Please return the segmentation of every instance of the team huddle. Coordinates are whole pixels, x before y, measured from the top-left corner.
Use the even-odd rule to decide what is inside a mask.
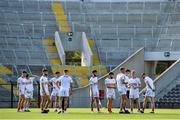
[[[151,104],[151,109],[152,109],[151,113],[154,113],[154,108],[155,108],[154,104],[155,88],[153,82],[153,80],[144,73],[141,74],[141,76],[144,81],[146,85],[146,90],[144,96],[144,101],[142,109],[140,108],[139,97],[139,88],[141,87],[141,83],[140,78],[136,77],[136,73],[135,70],[131,71],[125,68],[120,68],[120,70],[115,79],[113,71],[112,73],[111,71],[108,76],[105,80],[104,83],[106,87],[107,106],[109,114],[110,113],[112,113],[113,100],[116,99],[115,90],[117,89],[120,99],[120,109],[119,113],[125,113],[129,114],[129,113],[133,113],[134,103],[134,99],[136,102],[137,112],[142,113],[144,113],[144,111],[146,107],[147,98],[150,98]],[[64,70],[64,74],[60,76],[60,72],[56,72],[54,77],[49,80],[48,79],[48,71],[47,69],[43,69],[42,71],[42,75],[39,80],[40,86],[41,105],[40,103],[41,111],[41,113],[48,113],[51,102],[55,103],[54,104],[55,110],[58,114],[63,113],[67,113],[67,109],[69,105],[69,98],[72,94],[73,82],[72,78],[68,75],[68,70]],[[17,83],[18,92],[19,96],[18,108],[18,112],[30,112],[29,108],[31,99],[33,99],[33,82],[34,78],[29,76],[29,75],[26,71],[22,71],[22,76],[18,78]],[[99,73],[95,70],[92,71],[92,76],[89,81],[90,87],[90,102],[91,112],[95,113],[94,112],[94,102],[95,102],[97,109],[97,113],[101,112],[100,109],[101,103],[99,97],[98,80],[97,73]],[[130,104],[130,112],[127,109],[127,105]],[[52,88],[51,93],[50,92],[49,88]]]

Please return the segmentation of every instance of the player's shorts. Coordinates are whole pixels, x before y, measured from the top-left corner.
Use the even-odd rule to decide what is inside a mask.
[[[18,90],[19,97],[20,96],[24,96],[25,94],[25,90],[22,89]]]
[[[130,98],[135,98],[133,99],[139,98],[139,91],[137,90],[130,90],[129,97]]]
[[[115,91],[107,91],[106,93],[106,97],[108,98],[112,98],[115,99],[116,98],[115,95]]]
[[[27,91],[26,89],[25,94],[25,98],[29,98],[32,99],[33,97],[33,91]]]
[[[150,89],[146,91],[145,96],[150,97],[155,97],[155,92],[154,92]]]
[[[40,96],[49,96],[50,94],[48,90],[42,91],[41,89],[40,92]]]
[[[92,90],[94,91],[90,91],[90,97],[96,98],[99,97],[99,90]]]
[[[126,87],[122,87],[120,89],[119,87],[118,93],[119,91],[120,95],[126,95]]]
[[[69,89],[60,89],[59,94],[60,97],[69,97]]]
[[[51,93],[51,96],[59,96],[59,92],[60,94],[59,90],[53,89]]]

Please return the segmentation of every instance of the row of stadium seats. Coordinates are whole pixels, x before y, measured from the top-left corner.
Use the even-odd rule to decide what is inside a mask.
[[[157,104],[158,106],[158,107],[162,108],[160,107],[167,108],[179,108],[180,106],[180,84],[177,84],[176,87],[175,87],[168,92],[168,93],[158,100]]]

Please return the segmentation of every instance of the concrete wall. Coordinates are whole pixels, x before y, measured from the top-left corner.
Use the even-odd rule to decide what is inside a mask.
[[[72,34],[74,35],[70,38],[72,38],[72,41],[68,41],[69,35],[68,37],[67,33],[60,33],[61,40],[65,51],[81,51],[82,49],[82,33],[81,32],[77,32]]]
[[[174,61],[179,59],[180,57],[180,52],[178,51],[170,51],[170,56],[169,57],[165,57],[164,54],[164,52],[145,52],[144,60],[147,61]]]
[[[92,66],[93,64],[93,54],[88,42],[88,40],[84,31],[82,34],[82,55],[81,59],[82,57],[81,61],[81,65],[84,66]]]
[[[58,52],[58,54],[61,60],[62,65],[65,65],[65,54],[63,46],[58,32],[56,30],[55,35],[55,42]]]
[[[144,48],[142,48],[140,49],[133,54],[126,60],[114,69],[111,71],[115,73],[115,77],[119,72],[119,68],[122,67],[127,67],[127,68],[136,70],[138,75],[139,76],[141,72],[144,72]],[[89,85],[87,86],[82,88],[74,89],[74,93],[71,99],[71,107],[89,107],[90,98],[89,97],[89,87],[90,89]],[[99,88],[100,90],[104,90],[105,91],[106,89],[104,84],[104,80],[105,80],[108,74],[100,78],[99,79]],[[115,98],[114,102],[113,106],[115,107],[118,107],[119,105],[119,97],[117,93],[117,90],[116,93],[116,100]],[[101,101],[102,105],[102,106],[106,106],[106,96],[105,99]]]

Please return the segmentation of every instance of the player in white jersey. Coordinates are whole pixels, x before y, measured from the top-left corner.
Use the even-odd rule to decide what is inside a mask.
[[[112,113],[112,109],[113,101],[115,98],[115,89],[117,88],[117,84],[116,81],[113,76],[114,76],[114,73],[112,72],[110,72],[109,75],[105,80],[106,89],[106,93],[108,101],[107,104],[108,112],[111,113]]]
[[[125,71],[127,69],[123,68],[120,68],[120,72],[117,76],[116,78],[117,84],[118,92],[120,96],[121,101],[120,105],[120,109],[119,113],[129,113],[128,109],[127,111],[126,108],[126,103],[127,99],[126,92],[126,86],[128,82],[126,82],[126,78]]]
[[[144,97],[143,110],[142,108],[143,114],[146,107],[147,98],[149,97],[151,102],[151,107],[152,111],[149,113],[154,113],[155,106],[154,103],[155,91],[155,87],[152,79],[149,77],[144,73],[142,73],[141,76],[144,81],[146,85],[146,92]]]
[[[68,70],[64,70],[64,75],[62,75],[59,79],[60,85],[60,89],[59,94],[60,96],[58,114],[61,113],[67,113],[66,109],[67,111],[67,109],[69,97],[72,93],[72,88],[73,82],[72,78],[68,75]],[[64,99],[64,106],[62,106],[62,103]],[[61,109],[64,108],[64,110]]]
[[[40,81],[40,88],[41,102],[41,113],[48,113],[49,111],[48,106],[49,108],[50,102],[50,97],[48,85],[49,85],[48,79],[47,75],[48,77],[48,70],[47,69],[43,69],[42,72],[43,75],[41,76]]]
[[[95,70],[92,71],[93,76],[91,77],[89,81],[90,87],[90,98],[91,98],[90,102],[91,112],[95,112],[93,111],[94,99],[96,102],[97,111],[100,112],[99,103],[99,95],[98,82],[97,71]]]
[[[136,105],[139,113],[140,112],[141,112],[140,108],[139,99],[139,88],[141,87],[141,83],[139,78],[136,77],[136,72],[133,70],[131,73],[131,77],[129,82],[130,88],[130,93],[129,97],[130,99],[130,103],[131,113],[133,113],[134,99],[136,100]]]
[[[55,75],[51,80],[50,78],[50,82],[52,86],[51,98],[51,102],[56,103],[52,106],[54,107],[55,105],[56,110],[55,110],[56,112],[59,107],[58,105],[59,99],[59,92],[60,86],[57,86],[57,83],[60,76],[60,72],[57,71],[55,74]]]
[[[22,71],[22,76],[18,78],[17,83],[17,91],[18,89],[17,93],[19,96],[19,98],[17,110],[18,112],[22,112],[23,110],[22,111],[24,102],[25,98],[25,95],[24,97],[25,93],[24,94],[25,90],[25,84],[27,72],[26,71]]]
[[[26,112],[30,112],[29,108],[30,102],[30,101],[33,97],[33,89],[34,91],[33,84],[33,80],[34,78],[33,77],[29,77],[29,74],[26,75],[25,88],[25,100],[24,111]]]

